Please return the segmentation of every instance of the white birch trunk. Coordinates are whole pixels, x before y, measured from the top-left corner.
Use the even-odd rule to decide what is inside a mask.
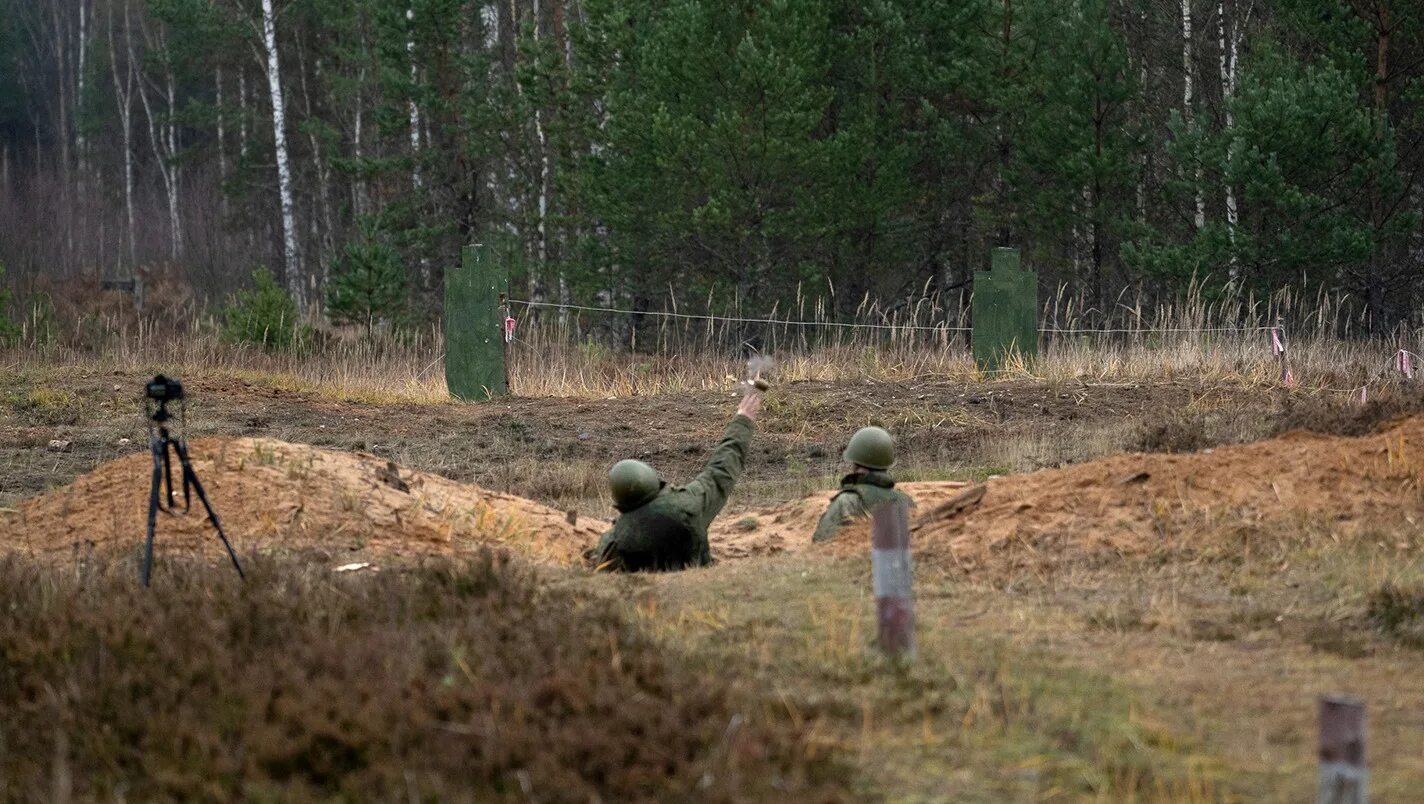
[[[220,207],[225,220],[227,216],[227,203],[226,194],[223,188],[228,170],[226,148],[224,92],[223,71],[221,66],[216,66],[214,75],[216,114],[216,129],[218,152]]]
[[[1145,225],[1147,221],[1147,189],[1150,176],[1150,154],[1152,150],[1151,145],[1142,149],[1140,160],[1140,169],[1136,184],[1136,209],[1138,222]],[[1140,92],[1141,114],[1147,115],[1149,107],[1150,82],[1149,59],[1145,54],[1141,57],[1140,74]],[[1140,17],[1143,31],[1147,30],[1148,15],[1146,10],[1142,10]]]
[[[1222,71],[1222,104],[1226,112],[1227,162],[1235,148],[1236,112],[1232,110],[1232,101],[1236,96],[1236,58],[1240,51],[1240,39],[1245,20],[1232,20],[1232,30],[1227,35],[1226,26],[1226,0],[1216,0],[1216,42],[1220,51],[1220,67]],[[1226,178],[1226,233],[1232,244],[1232,255],[1227,273],[1234,284],[1240,277],[1240,266],[1236,258],[1236,229],[1240,222],[1240,212],[1236,205],[1236,187]]]
[[[239,113],[238,117],[239,133],[239,153],[240,159],[245,160],[248,154],[249,148],[248,127],[247,123],[248,119],[248,95],[244,69],[239,68],[238,81],[238,88],[239,92],[238,103]]]
[[[412,160],[411,177],[412,185],[417,194],[422,190],[423,182],[420,171],[420,158],[422,127],[422,118],[415,94],[419,85],[419,73],[417,64],[414,25],[414,11],[412,6],[407,6],[406,14],[407,26],[407,53],[409,62],[410,80],[409,119],[410,129],[409,136]],[[431,287],[431,272],[429,259],[423,256],[419,261],[418,276],[418,283],[422,291]],[[430,140],[427,132],[426,141]]]
[[[82,0],[79,4],[77,70],[77,87],[74,113],[78,162],[81,187],[87,170],[87,144],[82,123],[82,108],[86,91],[87,52],[89,41],[90,15],[87,1]]]
[[[353,148],[355,158],[358,164],[362,164],[365,158],[363,134],[363,125],[364,103],[362,93],[359,87],[365,87],[366,68],[363,66],[358,78],[353,131]],[[358,171],[352,185],[352,203],[357,219],[364,217],[367,213],[367,189],[363,171]]]
[[[1183,35],[1182,53],[1184,76],[1183,105],[1183,116],[1189,132],[1193,124],[1193,88],[1194,76],[1192,54],[1192,31],[1191,0],[1181,0],[1181,12]],[[1195,226],[1199,231],[1205,224],[1205,204],[1202,188],[1202,170],[1195,146],[1191,155],[1194,175],[1195,213],[1194,220]]]
[[[417,192],[423,187],[419,169],[419,157],[421,134],[421,117],[419,107],[415,99],[415,92],[418,85],[418,69],[416,59],[414,32],[414,8],[408,6],[406,12],[408,34],[407,43],[407,53],[409,62],[411,95],[408,106],[409,122],[410,127],[409,138],[412,157],[412,186]]]
[[[516,44],[520,22],[519,13],[514,0],[508,0],[507,9],[499,9],[501,14],[507,13],[508,30],[510,34],[508,52],[512,54],[507,67],[518,97],[523,99],[524,95],[522,86],[515,75],[517,66],[518,50]],[[521,217],[527,209],[526,197],[520,197],[525,189],[518,183],[519,179],[516,162],[512,159],[507,163],[504,188],[507,196],[510,209]],[[543,301],[543,295],[540,288],[538,268],[542,268],[542,264],[536,264],[527,273],[527,298],[532,301]],[[519,239],[527,254],[528,244],[524,239],[524,232],[522,226],[514,221],[517,215],[511,215],[510,229]],[[500,31],[501,37],[505,29],[501,20]]]
[[[1234,149],[1234,113],[1232,107],[1236,86],[1236,62],[1239,38],[1237,25],[1233,25],[1229,40],[1226,27],[1226,9],[1225,0],[1218,0],[1217,28],[1219,52],[1219,62],[1228,149],[1227,154],[1228,166]],[[1236,236],[1239,214],[1232,181],[1228,177],[1224,182],[1224,190],[1229,241],[1232,248],[1230,256],[1228,273],[1230,281],[1234,284],[1239,280],[1239,266],[1236,253]]]
[[[540,168],[540,180],[537,201],[537,258],[542,270],[547,267],[548,251],[547,216],[549,201],[550,160],[546,135],[542,121],[542,110],[536,107],[534,114],[536,136],[539,148]],[[534,0],[533,10],[534,14],[533,34],[536,44],[540,41],[541,16],[539,0]],[[560,277],[560,287],[564,284],[562,275]]]
[[[307,299],[300,264],[297,239],[290,164],[285,130],[286,116],[282,89],[273,0],[262,0],[262,30],[267,59],[266,69],[270,93],[275,153],[283,232],[285,279],[288,290],[296,304],[299,315],[304,315],[307,308]]]
[[[179,200],[181,192],[181,165],[178,159],[178,149],[176,133],[176,122],[177,118],[175,80],[171,62],[166,60],[166,96],[167,104],[166,135],[166,148],[170,162],[171,188],[168,197],[169,214],[175,261],[180,257],[184,241]]]

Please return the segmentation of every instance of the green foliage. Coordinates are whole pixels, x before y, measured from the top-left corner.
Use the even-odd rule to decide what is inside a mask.
[[[1366,294],[1365,278],[1351,270],[1368,263],[1387,243],[1399,240],[1418,223],[1416,215],[1403,209],[1381,216],[1379,198],[1397,198],[1404,190],[1392,131],[1379,123],[1370,109],[1359,102],[1357,80],[1328,60],[1304,64],[1275,47],[1262,46],[1243,72],[1238,94],[1230,104],[1235,126],[1227,131],[1190,130],[1178,119],[1173,126],[1179,137],[1178,154],[1199,153],[1216,180],[1235,186],[1242,210],[1239,227],[1232,232],[1223,222],[1209,223],[1188,240],[1175,240],[1168,231],[1156,231],[1141,245],[1128,248],[1128,260],[1150,271],[1181,281],[1196,273],[1221,269],[1233,263],[1247,285],[1262,292],[1305,277],[1308,282],[1339,286],[1341,277],[1354,277],[1344,287]]]
[[[962,152],[960,121],[947,120],[931,102],[970,72],[961,63],[982,4],[968,2],[886,4],[777,0],[768,8],[757,2],[602,2],[588,3],[581,85],[606,104],[607,124],[597,133],[603,142],[577,165],[576,188],[591,214],[607,228],[614,262],[638,268],[616,279],[638,294],[672,286],[695,297],[718,288],[752,298],[811,280],[845,289],[847,301],[876,286],[883,267],[914,262],[916,236],[927,223],[922,195],[942,191],[939,157]]]
[[[19,326],[8,318],[11,296],[11,291],[7,288],[0,286],[0,346],[10,345],[19,339],[21,332]],[[5,269],[3,263],[0,263],[0,280],[3,280]]]
[[[395,319],[404,312],[407,298],[407,279],[405,269],[398,254],[373,226],[363,227],[362,239],[348,244],[344,254],[334,267],[327,289],[327,314],[336,323],[361,324],[369,333],[379,319]]]
[[[396,280],[386,247],[404,264],[409,315],[437,316],[444,271],[470,242],[489,246],[522,295],[633,308],[679,303],[746,312],[831,296],[830,316],[849,317],[864,298],[965,290],[994,245],[1017,245],[1046,288],[1059,285],[1082,307],[1102,310],[1118,291],[1175,294],[1193,277],[1233,278],[1254,292],[1304,280],[1345,291],[1375,310],[1388,298],[1405,315],[1424,297],[1424,272],[1417,271],[1418,197],[1424,174],[1424,4],[1390,0],[1387,30],[1370,3],[1330,0],[1198,3],[1191,108],[1184,111],[1180,4],[1107,0],[606,0],[510,6],[465,0],[307,0],[282,4],[276,31],[289,97],[287,118],[304,270],[332,267],[345,287],[321,288],[335,317],[367,324],[380,316]],[[134,27],[134,86],[173,88],[173,110],[161,103],[153,122],[177,124],[178,161],[203,176],[221,164],[228,240],[213,266],[197,253],[179,256],[198,279],[229,275],[241,243],[266,243],[283,257],[272,228],[273,137],[248,64],[256,6],[203,0],[146,0],[126,15],[95,17],[97,42]],[[107,61],[96,53],[69,132],[45,99],[64,96],[51,48],[44,6],[10,0],[0,22],[0,92],[0,132],[18,188],[27,170],[58,171],[80,132],[89,158],[114,178],[123,156],[119,106]],[[31,271],[30,246],[3,248],[0,252]],[[158,186],[153,160],[141,160],[138,185]],[[382,232],[378,248],[360,223],[369,220]]]
[[[223,333],[226,338],[234,342],[254,344],[280,351],[290,350],[304,343],[310,336],[309,329],[299,321],[295,303],[285,289],[281,287],[268,269],[261,266],[254,275],[254,288],[236,292],[221,311]]]

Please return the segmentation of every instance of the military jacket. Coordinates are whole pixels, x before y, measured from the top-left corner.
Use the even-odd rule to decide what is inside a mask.
[[[656,497],[638,508],[624,512],[603,536],[596,549],[595,565],[601,569],[622,571],[673,570],[712,563],[707,529],[725,504],[743,469],[754,427],[750,419],[738,414],[728,425],[722,438],[702,471],[685,486],[670,486],[665,483]]]
[[[913,505],[908,496],[894,488],[895,482],[888,473],[881,471],[872,471],[864,474],[850,474],[843,478],[840,491],[833,497],[829,506],[821,518],[813,535],[813,542],[825,541],[835,536],[841,528],[858,518],[868,517],[870,512],[881,504],[899,499]]]

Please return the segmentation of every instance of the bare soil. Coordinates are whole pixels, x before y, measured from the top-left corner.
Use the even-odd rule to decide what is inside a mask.
[[[1424,417],[1411,417],[1369,437],[1328,436],[1297,432],[1278,438],[1184,455],[1120,454],[1069,467],[995,478],[968,491],[962,482],[904,483],[915,504],[918,560],[951,565],[969,573],[991,566],[1002,569],[1085,556],[1113,557],[1169,550],[1224,553],[1264,548],[1255,539],[1320,536],[1301,523],[1322,523],[1328,536],[1353,540],[1363,533],[1394,532],[1401,551],[1419,547],[1418,522],[1424,521]],[[229,525],[255,547],[317,547],[378,558],[502,545],[543,561],[570,566],[609,523],[552,509],[527,499],[403,467],[365,453],[347,453],[265,439],[204,439],[193,444],[194,466]],[[68,486],[27,501],[3,522],[17,537],[8,542],[38,550],[118,544],[141,532],[150,461],[141,453],[105,465]],[[831,493],[818,492],[797,500],[720,518],[711,536],[717,555],[728,560],[805,549]],[[197,515],[164,519],[165,540],[188,546],[205,543],[205,522]],[[826,549],[865,551],[867,524],[846,528]]]
[[[567,565],[595,541],[604,528],[595,521],[569,522],[566,514],[521,498],[405,468],[365,453],[348,453],[258,438],[218,439],[202,439],[191,444],[192,465],[237,547],[242,550],[318,550],[356,562],[410,556],[465,553],[488,547],[505,547],[540,562]],[[12,534],[6,545],[40,553],[92,547],[108,548],[132,543],[145,529],[152,460],[143,452],[107,463],[70,485],[26,501],[3,523]],[[162,549],[198,549],[217,554],[221,547],[195,495],[185,516],[160,515]]]
[[[597,516],[612,516],[602,492],[605,468],[624,456],[648,460],[674,482],[695,475],[734,409],[735,398],[715,391],[603,400],[530,398],[438,405],[376,404],[336,400],[229,377],[184,377],[189,393],[188,424],[192,436],[263,437],[339,450],[365,452],[416,469]],[[1135,444],[1140,428],[1172,411],[1200,410],[1215,416],[1213,440],[1240,440],[1261,430],[1261,391],[1249,388],[1210,388],[1186,382],[1149,385],[1057,384],[1015,380],[970,384],[929,380],[899,383],[794,383],[773,388],[749,458],[742,490],[731,506],[763,505],[823,487],[838,472],[839,454],[849,433],[866,424],[885,425],[899,436],[900,466],[913,473],[1017,471],[1081,461]],[[145,449],[147,433],[139,395],[146,377],[131,373],[57,368],[43,372],[0,372],[0,507],[68,483],[108,461]],[[70,442],[65,452],[48,451],[52,440]],[[800,487],[787,490],[787,478],[796,478]]]

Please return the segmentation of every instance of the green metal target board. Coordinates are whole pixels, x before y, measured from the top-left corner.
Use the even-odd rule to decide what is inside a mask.
[[[992,257],[991,270],[975,272],[972,307],[973,319],[972,346],[977,367],[982,371],[1002,371],[1015,355],[1027,358],[1036,357],[1038,349],[1038,286],[1036,274],[1022,268],[1018,248],[995,248]]]
[[[503,298],[507,285],[507,276],[492,257],[489,247],[482,245],[469,245],[462,250],[462,264],[447,271],[445,278],[444,321],[445,357],[444,362],[447,387],[452,396],[465,400],[480,400],[506,394],[508,390],[506,373]]]

